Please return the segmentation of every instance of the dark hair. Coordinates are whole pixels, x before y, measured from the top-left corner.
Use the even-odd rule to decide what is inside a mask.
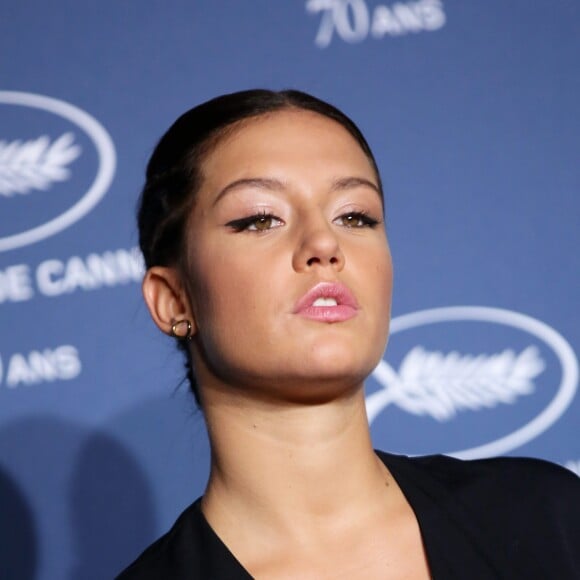
[[[273,112],[292,109],[311,111],[338,122],[353,136],[371,163],[381,192],[382,188],[379,171],[369,145],[361,132],[352,120],[335,107],[315,97],[296,90],[273,91],[260,89],[254,89],[220,96],[191,109],[179,117],[159,141],[147,165],[146,182],[141,194],[138,210],[139,241],[147,269],[155,265],[172,266],[183,266],[182,260],[185,255],[184,229],[202,179],[201,166],[204,157],[212,150],[234,125],[244,120]],[[196,400],[200,404],[199,393],[185,341],[179,341],[180,346],[186,354],[187,377]]]

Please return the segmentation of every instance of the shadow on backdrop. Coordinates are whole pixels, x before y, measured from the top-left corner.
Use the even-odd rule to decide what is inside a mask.
[[[170,395],[147,399],[112,417],[85,438],[78,452],[69,484],[68,497],[75,556],[69,578],[87,580],[113,578],[127,566],[150,544],[169,529],[180,512],[204,491],[210,455],[201,414],[192,411],[192,397],[186,391]]]
[[[50,416],[37,414],[23,417],[4,425],[0,433],[0,462],[9,469],[12,476],[26,496],[30,513],[28,520],[34,522],[34,538],[23,550],[34,564],[34,578],[45,580],[62,578],[68,567],[71,558],[70,549],[70,532],[66,519],[66,482],[69,476],[74,457],[86,431],[83,427],[71,422]],[[10,540],[8,544],[29,541],[24,537]],[[26,577],[18,574],[0,576],[8,579]],[[5,523],[6,517],[2,514],[2,527]],[[11,557],[18,555],[12,552]]]
[[[7,472],[0,468],[0,578],[6,579],[30,580],[35,578],[38,559],[38,543],[32,511],[23,493],[15,481]]]
[[[68,420],[44,415],[23,417],[2,428],[0,435],[0,487],[0,580],[21,580],[30,578],[49,580],[71,577],[76,579],[111,578],[127,563],[127,553],[133,549],[135,553],[156,534],[152,495],[149,479],[126,446],[115,438]]]
[[[49,580],[65,578],[86,580],[112,578],[134,560],[144,548],[170,528],[178,514],[202,492],[206,481],[209,453],[202,418],[191,411],[190,397],[185,395],[151,398],[110,418],[97,428],[59,417],[40,415],[24,416],[0,429],[0,579]]]
[[[68,497],[73,534],[75,563],[70,573],[71,580],[81,578],[85,580],[112,578],[128,564],[128,554],[137,555],[156,533],[154,504],[146,475],[129,451],[122,446],[119,441],[105,433],[97,432],[89,435],[81,449],[71,479]]]

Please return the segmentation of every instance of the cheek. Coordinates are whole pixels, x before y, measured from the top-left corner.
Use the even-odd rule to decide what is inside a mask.
[[[390,308],[393,286],[393,266],[391,256],[389,251],[387,251],[382,264],[380,268],[384,286],[384,293],[387,300]]]
[[[201,334],[201,338],[226,334],[232,337],[258,317],[260,306],[260,288],[267,287],[266,283],[261,283],[255,271],[255,266],[249,259],[244,260],[241,256],[233,260],[225,260],[227,253],[217,253],[214,257],[208,251],[204,257],[196,260],[190,269],[192,304],[198,330]]]
[[[385,303],[390,304],[393,281],[393,271],[391,255],[387,243],[374,248],[368,249],[363,253],[363,260],[361,263],[363,269],[373,278],[368,281],[368,288],[380,299]]]
[[[379,255],[375,257],[373,272],[375,281],[374,286],[374,298],[377,302],[377,311],[387,330],[389,325],[393,285],[393,269],[390,251],[387,249],[382,251]]]

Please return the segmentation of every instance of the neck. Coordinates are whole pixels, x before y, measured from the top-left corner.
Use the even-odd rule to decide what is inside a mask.
[[[387,477],[383,465],[373,452],[364,405],[363,385],[346,396],[320,405],[298,405],[248,402],[242,399],[232,402],[232,394],[209,396],[204,405],[212,449],[212,467],[209,481],[202,505],[207,518],[221,536],[226,529],[238,529],[249,522],[270,534],[273,530],[294,537],[304,536],[304,530],[328,520],[333,522],[348,520],[348,514],[359,513],[373,503],[370,498],[383,496]]]

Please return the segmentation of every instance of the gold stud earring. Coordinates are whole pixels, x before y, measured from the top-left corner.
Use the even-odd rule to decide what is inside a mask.
[[[192,334],[192,325],[190,321],[186,319],[181,319],[172,324],[170,334],[175,338],[179,340],[191,340]],[[185,334],[182,333],[185,328]]]

